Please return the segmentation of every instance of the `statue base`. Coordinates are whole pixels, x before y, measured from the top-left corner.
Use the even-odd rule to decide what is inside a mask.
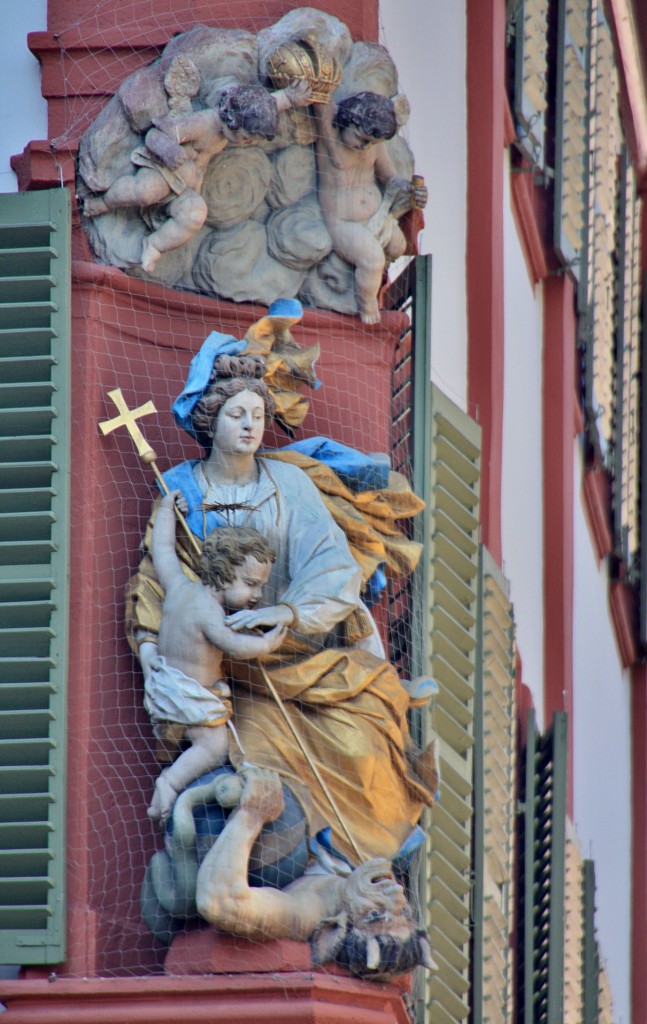
[[[313,969],[309,944],[286,939],[255,942],[208,928],[199,929],[179,934],[174,938],[164,963],[165,974],[180,975],[266,973],[280,971],[309,971]]]

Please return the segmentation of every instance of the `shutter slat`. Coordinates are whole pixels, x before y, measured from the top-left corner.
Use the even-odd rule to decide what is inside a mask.
[[[480,429],[432,385],[430,389],[430,424],[426,458],[430,466],[429,491],[425,496],[429,510],[426,543],[428,590],[422,597],[429,659],[427,666],[440,688],[427,729],[438,736],[441,781],[440,797],[431,814],[430,849],[426,865],[426,882],[430,935],[439,970],[426,980],[425,997],[431,1020],[454,1022],[465,1020],[469,1012],[469,948],[471,901],[471,860],[473,705],[476,646],[476,594],[478,579],[478,519],[480,463]]]
[[[0,962],[11,964],[57,964],[65,959],[65,746],[67,654],[67,598],[69,506],[69,461],[70,197],[65,189],[0,196],[0,209],[0,537]]]

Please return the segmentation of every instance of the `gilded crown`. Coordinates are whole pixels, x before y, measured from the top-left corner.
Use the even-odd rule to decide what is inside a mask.
[[[268,75],[273,85],[280,89],[286,88],[295,81],[307,80],[311,86],[311,100],[315,103],[326,103],[338,85],[341,78],[342,70],[337,60],[319,43],[315,39],[305,38],[282,44],[275,49],[268,60]]]

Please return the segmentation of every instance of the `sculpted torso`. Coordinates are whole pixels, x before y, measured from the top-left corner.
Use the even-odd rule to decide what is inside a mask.
[[[317,144],[317,155],[319,178],[319,196],[321,208],[327,225],[338,220],[366,221],[376,212],[381,203],[382,195],[376,180],[376,169],[380,156],[385,158],[384,143],[363,146],[359,142],[356,149],[346,143],[337,145],[333,151],[326,142],[320,140]],[[354,129],[346,129],[343,134],[354,132]]]

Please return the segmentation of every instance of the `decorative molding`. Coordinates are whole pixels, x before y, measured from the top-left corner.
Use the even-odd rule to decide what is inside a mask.
[[[544,218],[544,192],[534,184],[533,174],[525,162],[512,167],[510,173],[512,208],[520,239],[530,280],[533,287],[548,274],[548,264],[542,230],[542,225]]]
[[[591,468],[584,472],[582,482],[582,490],[585,510],[593,539],[597,556],[599,562],[613,552],[613,538],[610,519],[611,497],[611,487],[608,472],[598,468]]]
[[[609,608],[614,627],[621,659],[624,667],[628,668],[636,664],[639,658],[639,651],[635,636],[635,594],[633,588],[626,584],[619,582],[611,582],[609,588]]]
[[[0,996],[14,1024],[112,1024],[174,1024],[189,1020],[195,1024],[239,1024],[261,1020],[266,1024],[301,1024],[305,1021],[324,1020],[329,1024],[344,1024],[361,1019],[364,1024],[410,1024],[410,1019],[399,989],[394,985],[362,981],[312,970],[307,972],[175,978],[158,976],[130,979],[83,979],[21,980],[0,982]]]
[[[75,164],[78,148],[78,140],[70,140],[59,147],[46,140],[32,140],[26,146],[22,153],[14,155],[10,158],[11,166],[17,177],[19,192],[68,186],[73,187],[75,179]]]

